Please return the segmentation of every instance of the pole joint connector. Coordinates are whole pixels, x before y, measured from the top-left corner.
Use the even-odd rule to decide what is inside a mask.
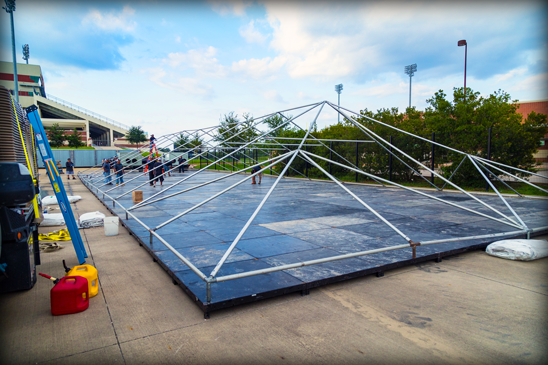
[[[411,240],[409,240],[410,247],[412,248],[412,253],[413,257],[411,258],[416,259],[416,247],[421,245],[421,243],[419,242],[414,242]]]

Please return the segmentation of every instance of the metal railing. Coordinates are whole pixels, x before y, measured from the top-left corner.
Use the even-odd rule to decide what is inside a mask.
[[[48,92],[47,99],[65,106],[80,112],[87,115],[91,116],[102,121],[124,129],[128,131],[130,127],[124,124],[111,119],[74,104],[54,96]]]

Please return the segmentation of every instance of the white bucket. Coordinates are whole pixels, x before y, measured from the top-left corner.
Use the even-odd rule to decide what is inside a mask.
[[[119,223],[119,218],[117,217],[105,217],[104,220],[104,226],[105,236],[113,236],[118,235]]]

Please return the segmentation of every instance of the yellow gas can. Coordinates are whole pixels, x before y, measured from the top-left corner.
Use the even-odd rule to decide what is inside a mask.
[[[98,274],[96,268],[90,265],[80,265],[74,267],[67,272],[66,272],[65,276],[79,276],[87,278],[88,282],[89,296],[91,298],[98,294]]]

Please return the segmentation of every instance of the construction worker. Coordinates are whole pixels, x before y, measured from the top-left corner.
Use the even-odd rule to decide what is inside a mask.
[[[153,147],[155,147],[155,143],[156,139],[154,136],[154,134],[152,134],[150,138],[150,152],[152,155]]]
[[[258,176],[258,184],[261,184],[262,174],[263,173],[259,173],[259,174],[252,177],[252,183],[250,184],[256,184],[256,182],[255,177]],[[262,169],[262,167],[261,165],[257,165],[252,168],[251,173],[254,174]]]
[[[116,185],[118,186],[120,183],[123,187],[125,185],[123,180],[124,168],[120,160],[118,158],[114,167],[114,168],[116,172]]]
[[[153,165],[153,169],[155,177],[154,180],[154,186],[153,184],[154,188],[159,179],[160,183],[162,187],[164,179],[162,175],[164,173],[163,166],[165,166],[161,163],[159,158],[158,158],[154,160]]]
[[[150,186],[154,186],[155,175],[154,170],[154,162],[152,154],[148,157],[147,167],[149,176],[149,184]]]
[[[110,185],[112,185],[112,182],[110,174],[111,169],[110,162],[108,159],[106,159],[102,166],[103,168],[103,174],[105,177],[105,184]]]
[[[74,171],[74,164],[69,157],[66,163],[66,168],[67,180],[70,180],[70,176],[72,175],[72,179],[75,180]]]

